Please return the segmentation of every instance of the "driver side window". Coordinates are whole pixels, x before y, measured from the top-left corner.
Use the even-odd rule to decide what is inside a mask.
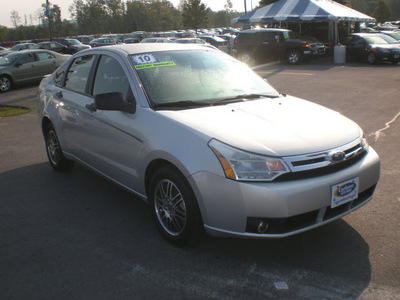
[[[21,56],[18,61],[18,62],[22,64],[33,63],[35,60],[34,55],[31,53],[26,53],[22,55]]]
[[[118,61],[110,56],[102,55],[99,63],[95,77],[93,92],[93,96],[100,94],[114,92],[119,92],[123,97],[124,101],[130,101],[132,94],[129,82],[125,73],[122,67]]]

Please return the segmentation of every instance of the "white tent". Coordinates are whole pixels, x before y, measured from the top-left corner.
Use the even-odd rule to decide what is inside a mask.
[[[368,22],[375,22],[375,19],[369,16],[331,0],[281,0],[249,13],[236,18],[232,19],[231,23],[253,23],[274,21],[283,22],[281,21],[292,22],[319,21],[326,21],[334,24],[334,44],[338,43],[337,25],[339,21]]]
[[[234,19],[232,19],[232,23],[242,22],[243,23],[252,23],[272,21],[346,21],[369,22],[375,22],[375,19],[369,16],[331,0],[281,0]]]

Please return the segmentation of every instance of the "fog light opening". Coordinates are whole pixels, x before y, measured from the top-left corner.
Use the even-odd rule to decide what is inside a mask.
[[[269,224],[263,221],[262,221],[258,224],[257,231],[258,229],[258,233],[264,233],[268,230],[269,226]]]

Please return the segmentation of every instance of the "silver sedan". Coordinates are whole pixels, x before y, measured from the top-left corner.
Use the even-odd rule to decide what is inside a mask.
[[[0,92],[7,92],[14,86],[21,84],[36,82],[39,82],[45,75],[50,74],[59,66],[68,59],[71,55],[64,55],[52,51],[40,49],[40,50],[29,49],[29,50],[14,51],[0,57]]]
[[[360,127],[339,113],[298,98],[281,94],[245,65],[223,52],[200,45],[164,44],[145,44],[141,43],[94,49],[77,53],[41,83],[38,94],[40,119],[50,165],[57,171],[69,170],[75,162],[79,162],[149,202],[153,217],[162,236],[173,244],[182,245],[192,241],[204,231],[215,236],[255,238],[273,238],[290,236],[322,225],[342,217],[362,206],[371,199],[380,176],[380,161],[378,155],[368,144]]]

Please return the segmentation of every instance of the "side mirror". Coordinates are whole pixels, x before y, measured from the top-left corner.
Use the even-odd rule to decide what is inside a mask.
[[[135,101],[131,102],[125,102],[121,93],[117,92],[113,92],[109,93],[105,93],[96,95],[94,101],[94,108],[100,110],[120,111],[134,114],[136,110],[136,105]]]

